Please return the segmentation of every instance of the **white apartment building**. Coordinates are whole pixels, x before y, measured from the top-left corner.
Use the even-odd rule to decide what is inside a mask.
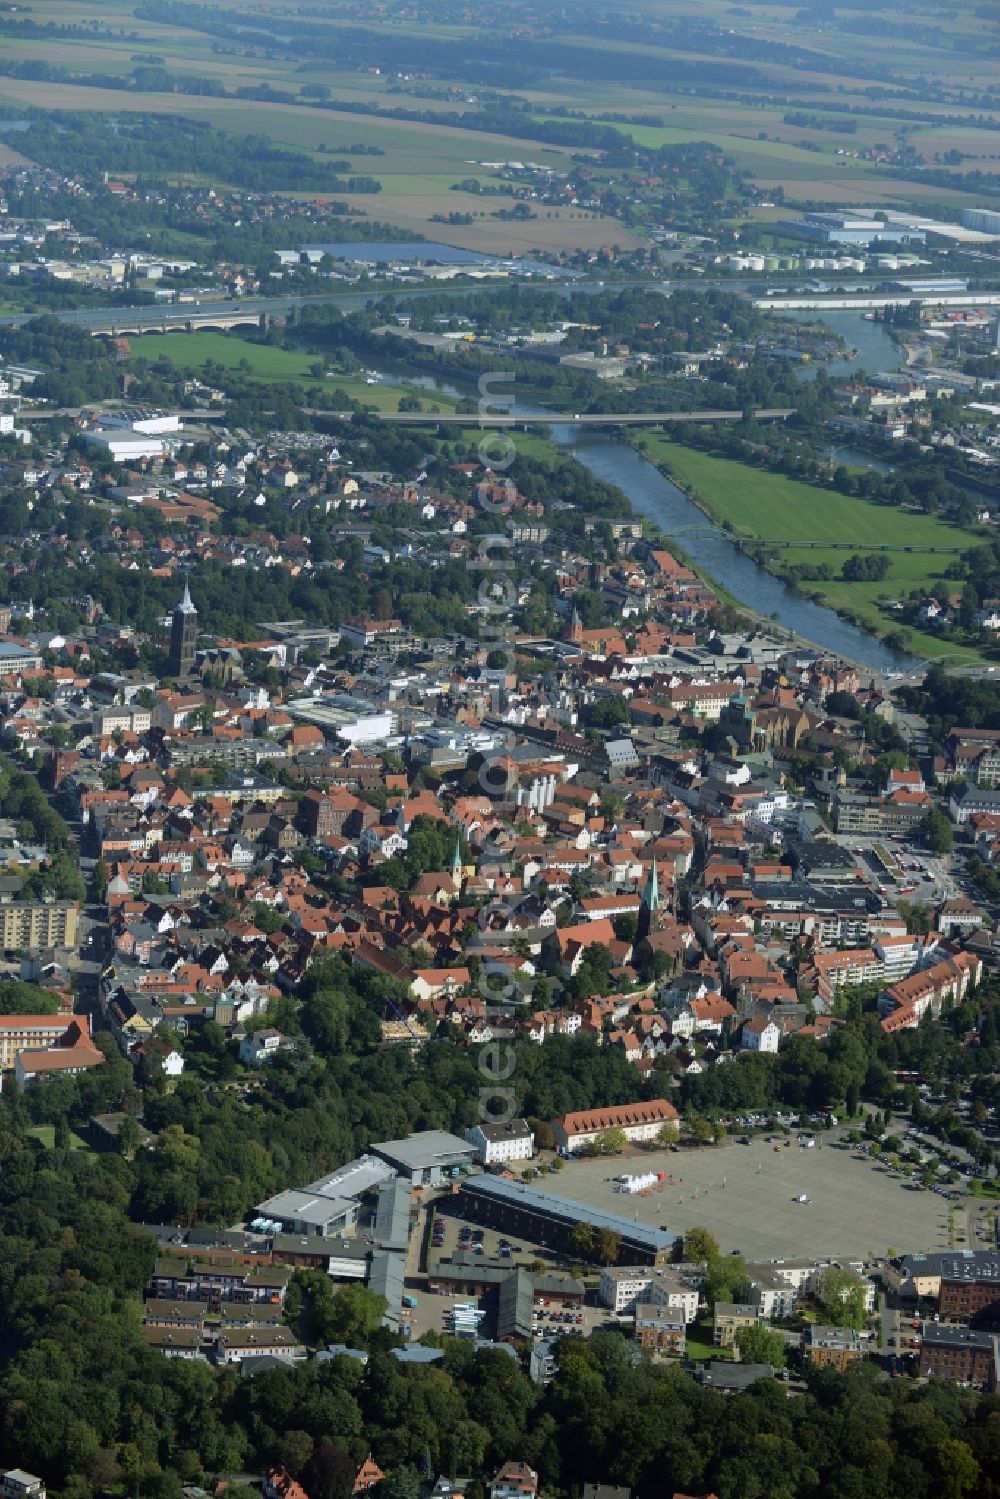
[[[599,1285],[599,1301],[618,1315],[630,1310],[643,1298],[648,1290],[653,1277],[653,1266],[610,1266],[602,1268]]]
[[[651,1305],[676,1311],[686,1323],[693,1323],[697,1319],[700,1297],[697,1285],[682,1278],[674,1267],[664,1268],[636,1265],[606,1267],[602,1269],[598,1292],[600,1303],[619,1315],[633,1310],[640,1305]]]
[[[659,1270],[654,1273],[646,1293],[640,1298],[641,1302],[676,1311],[688,1325],[696,1320],[699,1308],[700,1296],[697,1286],[687,1283],[671,1270]]]
[[[534,1144],[533,1131],[524,1119],[516,1119],[505,1123],[496,1124],[480,1123],[466,1129],[465,1139],[476,1148],[476,1159],[485,1166],[497,1163],[505,1163],[532,1159]]]
[[[893,983],[908,976],[917,965],[920,959],[920,951],[912,936],[895,936],[886,934],[875,938],[874,949],[883,966],[885,983]]]

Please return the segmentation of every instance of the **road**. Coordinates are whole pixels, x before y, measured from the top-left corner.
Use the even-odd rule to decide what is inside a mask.
[[[350,307],[365,306],[396,294],[409,301],[423,297],[449,296],[458,300],[490,291],[488,284],[414,287],[384,280],[348,289],[304,295],[234,299],[213,298],[207,293],[200,303],[170,304],[166,306],[114,307],[61,310],[44,308],[0,317],[0,326],[17,326],[37,316],[55,316],[58,320],[107,333],[118,327],[161,327],[165,324],[181,327],[194,316],[210,321],[213,316],[242,313],[249,319],[262,315],[285,316],[313,303]],[[750,298],[750,288],[760,285],[760,275],[709,277],[671,283],[652,277],[607,280],[584,276],[534,280],[530,284],[549,290],[575,290],[587,293],[635,288],[659,289],[666,294],[698,295],[717,288]],[[776,309],[783,304],[770,298],[764,300],[764,310]],[[971,298],[978,303],[991,300],[988,294],[978,293]],[[835,302],[828,298],[818,305],[832,307]],[[899,300],[888,296],[875,301]],[[873,278],[867,286],[886,278]]]
[[[431,286],[422,289],[380,282],[377,287],[300,296],[293,295],[236,299],[214,299],[207,295],[200,302],[154,306],[124,306],[62,310],[40,308],[36,311],[0,316],[0,326],[19,326],[38,316],[53,316],[62,322],[86,328],[95,333],[169,328],[184,329],[188,323],[204,326],[237,316],[249,324],[264,315],[277,318],[295,316],[299,308],[311,305],[330,305],[347,308],[362,307],[392,294],[405,295],[408,301],[416,297],[450,295],[457,297],[477,295],[488,289],[481,286],[446,288]],[[547,289],[570,289],[581,285],[590,290],[603,288],[604,283],[555,280],[541,283]],[[613,285],[645,285],[649,283],[619,283]]]
[[[583,413],[555,412],[519,417],[516,411],[505,415],[484,417],[478,414],[469,414],[393,412],[378,413],[378,419],[393,424],[426,426],[430,422],[446,422],[451,425],[480,428],[536,425],[551,422],[593,427],[620,426],[657,426],[669,423],[688,422],[741,422],[744,418],[743,410],[719,410],[715,409],[665,412]],[[756,421],[783,421],[795,414],[795,408],[761,408],[752,413]]]

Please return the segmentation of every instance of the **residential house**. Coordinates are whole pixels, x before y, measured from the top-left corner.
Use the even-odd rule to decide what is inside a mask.
[[[824,1368],[831,1367],[842,1373],[863,1357],[863,1349],[859,1334],[852,1329],[811,1323],[806,1326],[804,1341],[804,1353],[809,1362],[818,1367]]]
[[[652,1352],[682,1358],[686,1351],[686,1324],[682,1315],[669,1307],[641,1304],[636,1307],[635,1322],[635,1339],[640,1346]]]
[[[527,1463],[516,1461],[509,1461],[504,1463],[491,1481],[489,1487],[490,1499],[534,1499],[537,1494],[539,1481],[538,1475]]]

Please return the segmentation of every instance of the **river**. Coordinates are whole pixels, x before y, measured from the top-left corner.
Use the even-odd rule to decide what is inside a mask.
[[[776,615],[779,625],[832,653],[881,671],[901,670],[913,665],[913,659],[889,649],[875,637],[844,621],[833,611],[795,593],[785,583],[756,564],[665,475],[623,441],[613,435],[563,422],[550,425],[554,445],[575,457],[597,477],[621,489],[635,512],[653,522],[732,596],[763,616]],[[865,322],[858,313],[832,314],[828,320],[853,348],[860,348],[874,370],[895,367],[886,360],[891,355],[898,364],[898,353],[881,324]],[[408,382],[445,395],[464,395],[457,387],[434,376],[405,374]],[[545,408],[526,406],[516,408],[516,415],[547,420]],[[827,366],[834,375],[859,365],[842,359]],[[858,454],[854,461],[881,468],[879,462]],[[403,374],[406,367],[397,365],[390,372]],[[388,361],[380,367],[390,374]]]
[[[839,311],[782,311],[781,316],[804,323],[821,322],[843,338],[849,349],[857,350],[857,357],[853,359],[841,358],[803,366],[795,372],[800,379],[811,379],[820,367],[834,379],[846,378],[862,370],[870,375],[897,370],[902,364],[901,352],[892,339],[884,323],[866,320],[858,311],[843,310]]]
[[[834,611],[795,594],[786,584],[751,561],[679,488],[648,461],[620,440],[563,423],[551,427],[554,444],[576,458],[596,476],[624,491],[636,513],[654,522],[730,594],[764,616],[776,615],[780,626],[801,636],[833,654],[850,658],[865,666],[883,671],[905,669],[913,661],[883,645],[878,639],[841,619]]]

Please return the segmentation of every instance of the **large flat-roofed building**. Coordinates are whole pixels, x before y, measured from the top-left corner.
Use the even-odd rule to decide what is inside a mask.
[[[961,222],[963,227],[989,235],[1000,237],[1000,210],[994,209],[972,209],[966,208],[961,211]]]
[[[888,223],[865,214],[842,212],[807,212],[801,218],[794,220],[781,220],[777,227],[781,232],[826,243],[863,246],[887,243],[896,244],[925,243],[926,232],[909,224]]]
[[[262,1228],[267,1224],[276,1225],[293,1234],[327,1237],[353,1227],[358,1221],[361,1198],[392,1179],[394,1172],[388,1163],[373,1155],[364,1155],[300,1189],[288,1189],[257,1205],[254,1224]]]
[[[681,1267],[675,1265],[666,1270],[645,1264],[635,1265],[605,1266],[601,1272],[599,1288],[599,1302],[619,1315],[634,1310],[639,1304],[660,1305],[679,1311],[688,1323],[696,1319],[700,1298],[698,1284],[693,1278],[681,1278]]]
[[[456,1167],[471,1165],[475,1160],[477,1147],[464,1139],[445,1131],[430,1130],[416,1133],[403,1139],[374,1143],[369,1147],[372,1153],[386,1162],[400,1175],[414,1185],[436,1184],[443,1180],[445,1175]]]
[[[652,1266],[644,1265],[605,1266],[601,1272],[599,1290],[599,1302],[619,1314],[629,1311],[647,1293],[652,1277]]]
[[[100,428],[82,431],[79,436],[92,445],[100,448],[116,463],[134,462],[142,459],[162,457],[164,450],[163,444],[157,437],[130,429],[104,430]]]
[[[10,641],[0,641],[0,677],[13,676],[42,670],[42,655],[35,650]]]
[[[312,725],[320,729],[328,739],[339,739],[351,744],[380,744],[400,731],[398,715],[390,710],[377,707],[367,700],[353,697],[345,693],[330,693],[322,696],[295,699],[286,704],[286,712],[297,722]]]
[[[661,1264],[672,1260],[681,1237],[596,1208],[573,1202],[533,1188],[521,1182],[492,1176],[481,1176],[462,1183],[462,1201],[470,1215],[486,1225],[511,1232],[545,1246],[564,1248],[574,1228],[583,1222],[597,1231],[605,1228],[619,1237],[619,1262],[625,1264]]]
[[[72,901],[0,901],[0,945],[5,950],[63,947],[76,947],[78,938],[79,904]]]
[[[935,1301],[940,1313],[954,1320],[968,1321],[995,1315],[1000,1319],[1000,1254],[993,1249],[904,1256],[887,1262],[883,1274],[887,1283],[905,1298]]]
[[[280,1225],[289,1232],[305,1236],[331,1237],[337,1230],[342,1232],[356,1224],[359,1206],[354,1200],[305,1189],[287,1189],[260,1204],[257,1210],[261,1218]]]
[[[572,1154],[591,1147],[607,1130],[621,1130],[629,1142],[655,1141],[664,1128],[675,1134],[679,1127],[677,1110],[663,1098],[649,1101],[600,1109],[584,1110],[568,1114],[552,1122],[556,1147],[564,1154]]]

